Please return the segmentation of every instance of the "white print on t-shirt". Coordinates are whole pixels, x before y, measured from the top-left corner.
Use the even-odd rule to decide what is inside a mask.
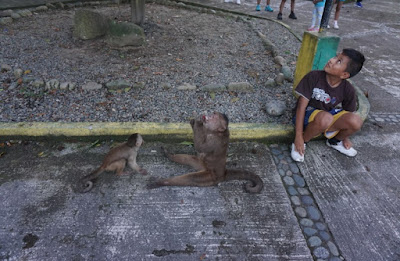
[[[331,102],[331,98],[329,94],[325,93],[325,91],[321,89],[317,88],[315,88],[314,87],[313,92],[311,99],[312,98],[316,99],[318,101],[325,102],[323,103],[327,104]]]

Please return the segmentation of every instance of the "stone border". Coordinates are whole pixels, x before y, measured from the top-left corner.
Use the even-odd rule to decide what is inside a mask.
[[[298,222],[312,254],[316,260],[321,260],[340,261],[344,260],[325,220],[320,209],[296,163],[291,158],[289,149],[287,145],[280,145],[274,144],[269,146],[270,150],[287,193],[290,200],[293,211],[298,220]]]

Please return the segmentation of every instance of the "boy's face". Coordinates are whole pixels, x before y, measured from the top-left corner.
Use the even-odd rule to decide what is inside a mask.
[[[341,53],[336,56],[330,59],[327,63],[324,68],[324,71],[328,74],[339,77],[342,79],[346,79],[350,77],[350,73],[346,72],[347,66],[350,60],[351,59]]]

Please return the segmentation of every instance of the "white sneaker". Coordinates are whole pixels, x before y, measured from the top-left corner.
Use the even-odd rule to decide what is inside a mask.
[[[336,21],[334,21],[333,26],[334,29],[339,29],[338,22]]]
[[[330,144],[328,140],[326,140],[326,142],[327,146],[331,147],[335,149],[345,155],[351,157],[353,157],[357,155],[357,151],[353,148],[352,147],[348,149],[345,148],[342,141],[341,141],[335,145]]]
[[[291,157],[294,161],[299,162],[304,162],[304,153],[303,155],[299,155],[301,154],[295,150],[295,146],[293,142],[291,148]],[[304,149],[306,148],[306,144],[304,144]]]

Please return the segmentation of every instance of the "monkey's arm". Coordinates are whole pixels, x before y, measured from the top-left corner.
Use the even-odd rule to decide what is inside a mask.
[[[146,175],[147,174],[147,170],[140,167],[136,162],[136,158],[135,157],[132,157],[128,158],[128,164],[130,168],[143,175]]]

